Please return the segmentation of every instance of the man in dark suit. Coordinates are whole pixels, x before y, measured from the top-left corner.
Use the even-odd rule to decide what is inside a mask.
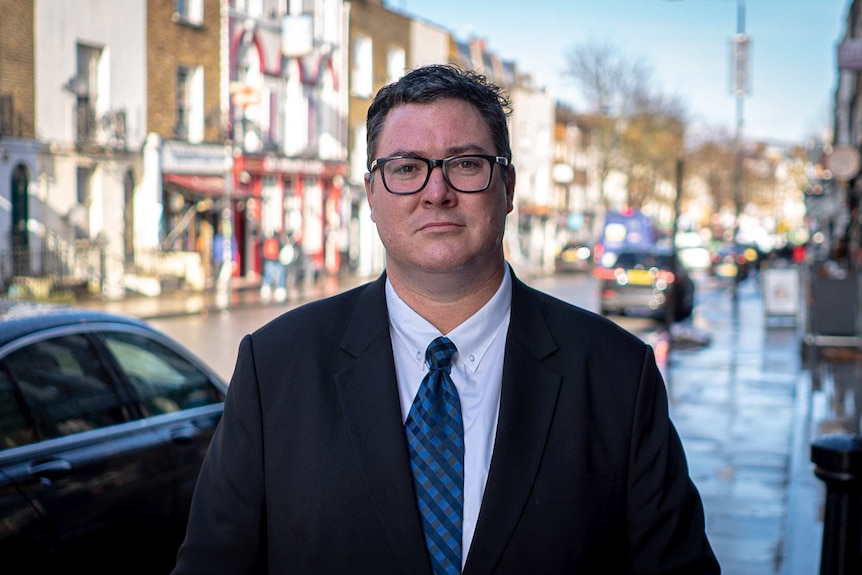
[[[507,125],[508,101],[502,91],[479,75],[446,66],[428,66],[413,71],[380,91],[369,109],[366,190],[372,216],[387,253],[386,272],[374,282],[288,312],[243,339],[224,412],[198,480],[185,542],[179,552],[175,574],[255,573],[486,574],[563,573],[594,574],[640,573],[713,574],[720,570],[706,536],[701,500],[689,477],[683,447],[669,418],[665,387],[650,347],[604,318],[538,292],[519,281],[504,259],[503,235],[507,214],[512,211],[515,182]]]

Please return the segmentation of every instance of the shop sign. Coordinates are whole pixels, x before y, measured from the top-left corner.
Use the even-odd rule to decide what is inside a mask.
[[[210,175],[217,175],[224,174],[226,163],[226,153],[224,145],[192,144],[185,142],[165,140],[161,149],[162,171],[168,173]]]

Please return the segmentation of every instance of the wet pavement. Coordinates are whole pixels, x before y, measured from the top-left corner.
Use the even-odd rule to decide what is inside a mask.
[[[815,362],[803,351],[804,317],[767,317],[758,278],[753,278],[740,283],[735,299],[731,290],[714,290],[699,303],[691,323],[678,333],[702,335],[706,338],[675,337],[657,341],[658,346],[670,341],[663,370],[668,384],[671,414],[688,453],[691,474],[703,497],[709,536],[725,575],[811,575],[819,573],[824,485],[814,476],[810,459],[810,443],[816,436],[837,431],[857,432],[862,401],[853,401],[862,382],[862,363],[857,349],[818,349]],[[223,309],[266,305],[252,286],[236,286],[226,307],[211,293],[153,298],[131,298],[115,302],[90,302],[91,306],[152,319],[192,313],[212,313]],[[330,295],[370,278],[327,278],[315,284],[307,284],[291,300],[291,304]]]
[[[740,283],[736,302],[729,293],[716,292],[713,298],[699,306],[694,321],[695,327],[710,334],[711,340],[707,346],[672,350],[665,368],[671,406],[671,415],[681,434],[689,459],[691,474],[703,497],[707,518],[707,531],[725,573],[732,575],[785,573],[789,565],[785,539],[791,470],[793,466],[796,399],[805,376],[802,370],[798,332],[794,324],[771,327],[765,315],[757,280]],[[819,539],[815,524],[810,524],[807,537],[810,550]],[[811,574],[817,572],[817,562],[813,569],[802,571]]]

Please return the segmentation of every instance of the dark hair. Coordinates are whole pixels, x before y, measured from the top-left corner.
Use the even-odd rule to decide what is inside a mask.
[[[495,153],[502,155],[511,161],[511,151],[507,119],[511,112],[511,102],[501,87],[488,81],[486,77],[473,71],[461,69],[452,65],[428,65],[411,71],[395,82],[381,88],[376,95],[368,110],[366,123],[367,135],[367,167],[370,171],[370,165],[376,154],[378,139],[387,115],[394,107],[414,103],[423,104],[442,99],[457,99],[465,101],[475,106],[487,124],[497,149]]]

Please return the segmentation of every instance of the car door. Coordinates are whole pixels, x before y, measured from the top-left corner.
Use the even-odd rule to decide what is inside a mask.
[[[103,340],[127,383],[134,389],[138,404],[142,406],[147,426],[161,437],[170,450],[171,466],[175,479],[174,527],[178,529],[177,537],[181,538],[184,531],[194,487],[203,459],[222,413],[226,387],[213,372],[175,342],[170,342],[159,335],[128,330],[101,333]]]
[[[12,563],[16,561],[21,564],[31,557],[36,558],[43,556],[52,546],[53,532],[45,517],[40,501],[44,487],[37,477],[4,461],[0,466],[0,556]],[[5,450],[33,444],[37,439],[32,419],[28,415],[27,407],[17,390],[7,369],[0,365],[0,447],[0,455]],[[25,562],[38,571],[39,566]]]
[[[0,361],[28,406],[38,439],[35,443],[0,451],[0,465],[15,484],[33,491],[33,504],[43,511],[51,536],[57,564],[78,567],[87,573],[104,572],[118,568],[115,562],[136,540],[140,546],[140,535],[168,521],[175,504],[171,454],[163,436],[147,427],[127,390],[120,386],[85,328],[77,327],[43,335],[8,353]]]

